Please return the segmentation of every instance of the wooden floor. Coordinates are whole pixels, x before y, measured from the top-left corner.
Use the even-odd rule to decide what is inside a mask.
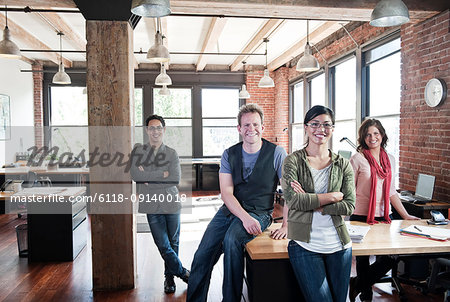
[[[0,215],[0,301],[121,301],[185,301],[186,285],[180,280],[176,279],[177,289],[175,294],[167,295],[163,294],[163,263],[149,233],[137,233],[137,276],[136,289],[132,290],[92,293],[91,249],[89,244],[73,262],[28,264],[27,259],[19,258],[14,226],[26,222],[14,215]],[[182,232],[180,240],[180,257],[184,265],[189,268],[191,264],[191,260],[200,240],[206,223],[196,228]],[[222,266],[220,260],[213,273],[209,294],[208,301],[221,301]],[[375,288],[374,301],[400,301],[387,283]],[[409,301],[443,301],[443,295],[431,295],[425,296],[413,288],[405,286]]]

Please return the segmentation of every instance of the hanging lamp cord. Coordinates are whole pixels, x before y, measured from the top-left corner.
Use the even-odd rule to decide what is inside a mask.
[[[5,20],[6,18],[5,28],[8,28],[8,24],[7,11],[7,6],[5,3]]]

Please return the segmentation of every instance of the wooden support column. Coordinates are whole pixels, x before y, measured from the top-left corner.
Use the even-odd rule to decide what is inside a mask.
[[[134,62],[133,49],[133,31],[127,21],[86,21],[87,49],[87,80],[88,102],[89,138],[89,152],[92,153],[97,148],[97,156],[94,161],[92,154],[89,160],[96,162],[90,168],[91,197],[97,194],[96,203],[91,205],[92,258],[93,290],[106,290],[131,289],[135,287],[136,268],[135,263],[135,240],[134,223],[132,211],[133,206],[130,199],[126,200],[119,204],[107,203],[99,204],[101,193],[106,201],[106,194],[110,194],[109,199],[118,201],[120,196],[125,197],[130,196],[132,188],[131,177],[116,161],[110,162],[114,155],[123,154],[126,160],[132,149],[132,130],[134,111],[134,79],[133,66]],[[102,160],[111,163],[101,165],[97,163]]]

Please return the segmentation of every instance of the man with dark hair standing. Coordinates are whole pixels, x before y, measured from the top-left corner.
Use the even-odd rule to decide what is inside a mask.
[[[241,107],[238,116],[238,129],[243,141],[225,150],[222,156],[219,176],[221,196],[224,203],[207,227],[200,244],[195,254],[191,269],[191,273],[188,285],[187,301],[206,301],[212,271],[221,254],[224,253],[224,277],[222,289],[223,301],[228,302],[240,302],[243,283],[244,261],[244,245],[266,229],[271,224],[271,214],[273,210],[274,195],[278,182],[281,177],[281,169],[286,153],[282,147],[273,144],[262,138],[263,129],[263,111],[256,104],[249,104]],[[284,214],[283,226],[272,235],[277,239],[286,237],[286,218]]]
[[[174,276],[181,278],[184,282],[188,283],[189,272],[182,264],[178,256],[180,228],[180,214],[181,206],[179,199],[177,186],[180,180],[181,170],[178,156],[175,150],[163,144],[163,139],[165,132],[165,121],[161,116],[155,115],[147,117],[146,124],[146,130],[150,144],[137,145],[133,151],[131,171],[132,178],[137,184],[137,199],[139,202],[139,213],[147,213],[147,218],[154,241],[165,264],[164,276],[165,274],[164,293],[175,293],[176,287],[174,280]]]

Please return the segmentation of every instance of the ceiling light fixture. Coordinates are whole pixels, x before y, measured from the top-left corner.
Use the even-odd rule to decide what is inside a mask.
[[[0,57],[12,59],[17,59],[21,58],[21,54],[19,49],[17,45],[11,40],[11,35],[8,26],[7,10],[7,6],[5,4],[5,21],[6,19],[5,27],[3,33],[3,39],[0,43]]]
[[[162,89],[159,90],[159,95],[168,96],[170,96],[170,91],[167,87],[167,85],[163,85]]]
[[[246,99],[250,98],[250,95],[246,88],[246,85],[244,84],[243,83],[241,91],[239,93],[239,98],[242,99]]]
[[[170,4],[170,0],[132,0],[131,13],[144,17],[161,17],[166,16],[171,14]]]
[[[57,84],[71,84],[71,80],[69,76],[65,71],[63,63],[62,48],[62,36],[65,35],[61,32],[56,33],[59,35],[60,39],[60,62],[58,71],[54,76],[52,82],[52,83]]]
[[[266,62],[265,66],[264,75],[260,80],[258,84],[258,87],[263,88],[267,88],[274,87],[274,82],[272,78],[271,78],[269,74],[269,70],[267,68],[267,43],[270,41],[266,38],[264,38],[263,41],[265,44],[265,58]]]
[[[316,71],[320,69],[319,64],[317,60],[311,53],[311,48],[309,42],[309,20],[307,20],[307,41],[305,47],[304,53],[297,63],[296,68],[297,71],[302,72],[309,72]]]
[[[155,63],[160,63],[169,62],[170,58],[170,55],[168,50],[163,44],[163,36],[161,32],[161,23],[160,18],[157,18],[157,31],[155,35],[155,44],[148,50],[147,54],[147,58],[150,62]]]
[[[401,25],[406,23],[410,20],[409,16],[409,12],[407,6],[400,0],[381,0],[376,6],[374,10],[372,11],[370,25],[377,27],[383,27],[396,26]]]
[[[169,86],[167,85],[172,85],[172,81],[170,77],[168,76],[166,72],[165,66],[162,62],[161,67],[161,73],[156,77],[155,81],[155,85],[159,85],[164,86],[164,85]]]

